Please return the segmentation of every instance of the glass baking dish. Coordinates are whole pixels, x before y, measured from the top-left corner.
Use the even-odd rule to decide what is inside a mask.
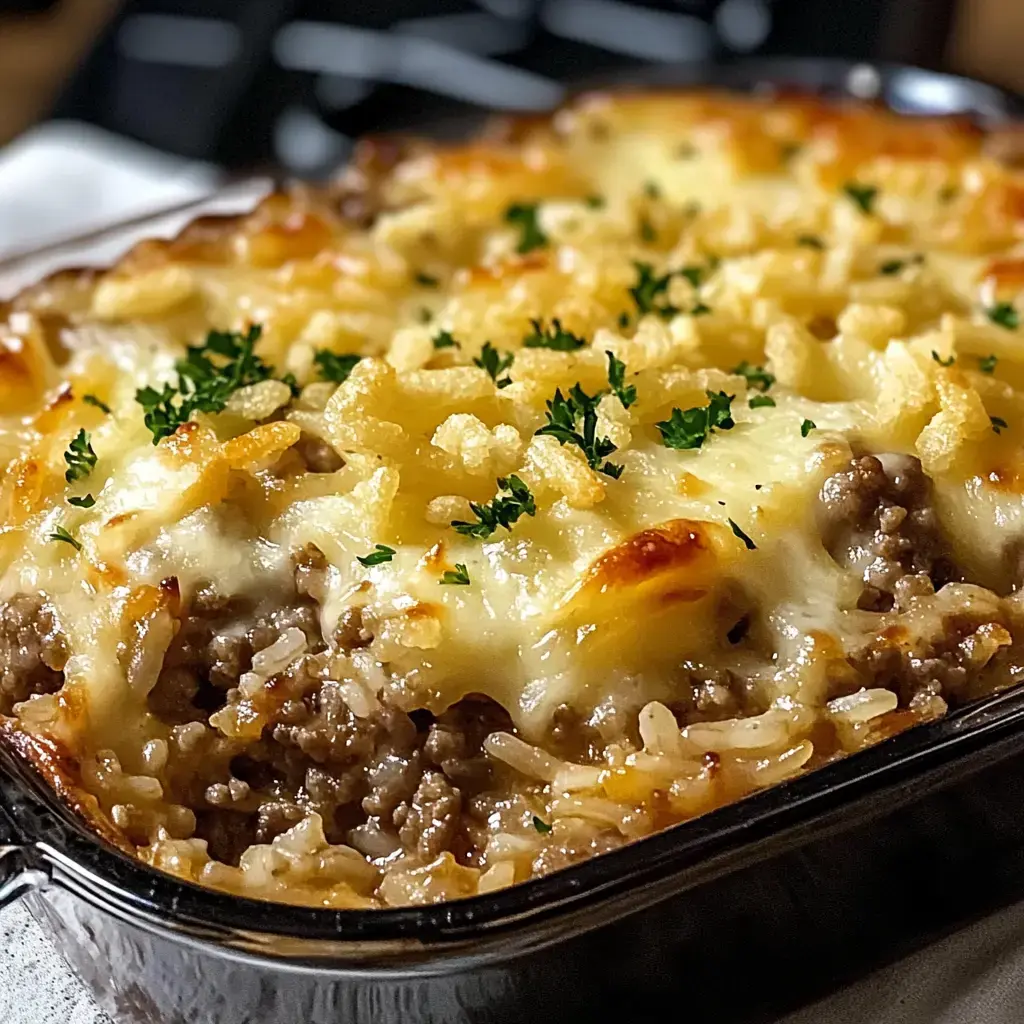
[[[23,897],[104,1009],[130,1024],[295,1024],[367,1019],[412,1022],[583,1018],[663,1019],[669,1005],[688,1015],[714,1013],[718,1021],[756,1021],[798,1003],[974,915],[1024,894],[1024,816],[1019,814],[1024,764],[1024,687],[965,706],[858,754],[588,862],[493,894],[435,906],[367,911],[330,911],[253,901],[201,889],[148,868],[95,835],[19,752],[15,734],[0,727],[0,906]],[[909,68],[804,60],[639,74],[645,83],[795,86],[821,93],[877,98],[898,110],[925,113],[965,113],[989,121],[1008,121],[1022,110],[1016,98],[981,83]],[[269,186],[256,182],[0,265],[0,291],[9,291],[58,266],[107,262],[139,238],[172,231],[198,214],[246,207]]]

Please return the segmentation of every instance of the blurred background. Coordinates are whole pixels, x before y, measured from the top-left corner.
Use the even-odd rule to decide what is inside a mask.
[[[781,54],[903,61],[973,75],[1024,91],[1024,0],[471,0],[0,0],[0,255],[99,223],[105,219],[200,194],[228,176],[270,170],[310,176],[324,175],[344,160],[353,138],[368,132],[411,129],[442,134],[463,130],[474,111],[497,108],[547,108],[560,99],[566,83],[629,75],[637,66],[668,66]]]

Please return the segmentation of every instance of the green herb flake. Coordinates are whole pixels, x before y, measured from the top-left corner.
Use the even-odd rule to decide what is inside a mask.
[[[377,543],[373,551],[364,556],[357,556],[357,561],[365,567],[371,567],[391,561],[396,553],[394,549],[382,544]]]
[[[754,409],[764,407],[775,407],[776,403],[774,399],[767,395],[761,394],[757,394],[748,399],[748,405],[750,409]]]
[[[997,355],[992,354],[984,357],[979,357],[978,361],[979,365],[979,369],[982,373],[991,374],[995,371],[998,361]]]
[[[70,497],[67,499],[69,504],[76,508],[89,509],[95,505],[95,497],[90,493],[80,497]]]
[[[628,408],[635,403],[637,396],[636,387],[632,385],[626,386],[625,381],[626,368],[624,363],[620,360],[610,351],[605,351],[608,358],[608,378],[610,387],[612,391],[620,401],[624,408]]]
[[[704,443],[715,429],[725,430],[732,428],[735,424],[731,414],[731,403],[734,397],[722,392],[708,392],[709,404],[684,410],[673,408],[670,418],[655,424],[662,436],[663,442],[666,447],[677,450],[688,450],[701,448]]]
[[[727,521],[734,535],[743,542],[747,550],[756,550],[756,545],[753,541],[733,519],[729,518]]]
[[[488,539],[500,526],[510,531],[513,525],[522,515],[536,516],[535,500],[526,484],[517,476],[513,474],[506,478],[498,478],[497,482],[499,493],[489,504],[471,503],[470,507],[477,519],[475,523],[457,520],[450,523],[457,533],[481,539]]]
[[[812,430],[818,428],[815,422],[809,419],[804,419],[801,424],[800,431],[802,437],[806,438]]]
[[[356,354],[343,354],[335,353],[325,349],[315,351],[314,362],[317,367],[320,379],[340,384],[347,380],[355,366],[360,362],[362,357]]]
[[[517,227],[520,232],[520,237],[515,250],[520,254],[526,254],[537,249],[545,247],[549,244],[549,239],[539,226],[538,217],[539,203],[517,203],[510,206],[506,211],[504,219],[506,223]]]
[[[764,369],[764,367],[751,364],[747,360],[743,361],[728,372],[744,377],[749,387],[765,392],[769,390],[776,381],[775,376]]]
[[[1000,302],[984,310],[990,322],[1009,330],[1016,330],[1019,325],[1019,315],[1013,304],[1006,302]]]
[[[643,189],[645,197],[652,200],[657,200],[661,198],[661,189],[657,182],[649,179],[644,185]]]
[[[532,819],[533,826],[538,833],[545,834],[551,833],[553,826],[545,822],[539,817],[533,814]]]
[[[90,434],[81,428],[64,454],[64,459],[68,466],[64,476],[67,482],[74,482],[88,477],[96,465],[97,457],[91,445]]]
[[[810,234],[799,235],[796,241],[798,246],[806,247],[818,250],[824,250],[825,245],[822,239],[818,236]]]
[[[569,352],[578,350],[586,345],[586,341],[569,331],[564,330],[559,319],[553,319],[549,327],[545,328],[540,320],[531,320],[530,322],[534,329],[532,334],[525,336],[523,340],[523,347],[530,348],[545,348],[557,351]]]
[[[440,282],[437,277],[423,271],[418,271],[414,276],[415,283],[425,288],[429,288],[433,289],[439,287]]]
[[[434,314],[429,308],[421,307],[418,312],[417,317],[421,324],[428,324],[433,320]]]
[[[460,348],[460,344],[448,330],[440,330],[432,339],[432,343],[434,350],[440,350],[450,348]]]
[[[878,187],[871,185],[866,185],[855,182],[848,182],[843,187],[843,192],[860,210],[864,215],[870,215],[873,211],[874,204],[878,194]]]
[[[951,354],[948,358],[944,359],[939,355],[937,351],[933,350],[931,352],[931,356],[934,361],[941,366],[946,367],[952,366],[955,362],[955,356]]]
[[[585,206],[593,210],[603,209],[606,204],[605,197],[595,194],[585,197],[583,201]]]
[[[659,298],[666,299],[669,285],[673,275],[670,271],[662,275],[655,275],[652,264],[637,261],[634,265],[637,273],[637,283],[628,290],[637,307],[639,315],[654,313],[666,320],[676,315],[680,310],[666,301],[658,303]]]
[[[712,311],[710,307],[702,302],[698,302],[689,311],[690,315],[695,317],[710,314]]]
[[[57,526],[54,531],[49,536],[49,540],[54,541],[63,542],[69,544],[78,551],[82,551],[82,544],[76,539],[62,526]]]
[[[96,396],[92,394],[87,394],[83,396],[83,402],[98,409],[107,414],[111,414],[112,411],[110,407]]]
[[[907,264],[904,260],[896,259],[882,263],[879,267],[879,274],[886,276],[892,276],[901,272]]]
[[[650,221],[646,216],[642,216],[639,221],[639,233],[642,241],[648,243],[654,243],[657,239],[657,233]]]
[[[510,376],[501,377],[500,375],[511,366],[514,360],[514,352],[509,352],[503,355],[488,340],[483,346],[479,356],[472,359],[475,365],[486,370],[489,375],[499,388],[504,388],[512,383]]]
[[[1008,424],[1006,420],[1000,417],[994,416],[989,416],[992,429],[996,434],[1000,434],[1002,430],[1008,428]]]
[[[587,395],[577,382],[570,390],[568,396],[563,396],[560,389],[556,390],[554,398],[546,402],[548,423],[535,434],[555,437],[562,445],[571,444],[580,448],[591,468],[615,479],[621,477],[624,467],[604,460],[618,449],[608,438],[597,438],[597,407],[602,394]],[[578,428],[582,419],[582,431]]]
[[[456,563],[456,567],[455,571],[448,570],[443,573],[439,585],[470,585],[470,579],[466,565],[461,563]]]
[[[630,317],[628,313],[624,312],[619,315],[617,322],[619,329],[629,329],[631,322]]]

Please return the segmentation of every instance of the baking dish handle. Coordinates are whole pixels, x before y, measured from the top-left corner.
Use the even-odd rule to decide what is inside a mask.
[[[4,811],[0,807],[0,912],[27,893],[39,889],[49,882],[50,876],[41,852],[34,844],[19,843],[14,829]]]

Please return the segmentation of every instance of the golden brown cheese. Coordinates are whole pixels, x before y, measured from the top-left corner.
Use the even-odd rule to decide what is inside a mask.
[[[339,906],[460,896],[511,883],[539,870],[537,834],[511,835],[507,821],[471,859],[405,860],[323,882],[267,868],[285,847],[257,846],[268,874],[211,862],[157,755],[178,734],[146,704],[183,612],[202,588],[257,603],[291,592],[295,556],[315,548],[326,560],[319,612],[325,638],[357,611],[369,643],[332,653],[328,669],[355,709],[385,704],[440,714],[469,694],[490,697],[507,711],[517,733],[488,738],[489,756],[542,782],[530,798],[561,841],[584,821],[593,850],[607,831],[631,839],[944,712],[945,690],[907,707],[896,685],[857,660],[867,646],[906,650],[959,615],[954,637],[977,691],[1016,682],[1018,552],[1024,540],[1024,474],[1020,468],[1024,375],[1017,307],[1024,278],[1024,175],[988,155],[991,139],[961,120],[907,119],[877,109],[792,98],[668,93],[586,95],[549,119],[521,120],[463,146],[371,140],[333,186],[270,196],[244,218],[203,218],[170,242],[144,241],[107,273],[60,274],[12,299],[0,329],[0,601],[40,592],[52,603],[67,642],[64,689],[17,705],[23,726],[83,759],[83,785],[159,866],[233,890]],[[959,572],[945,589],[891,612],[862,608],[860,568],[835,559],[822,536],[818,492],[863,453],[918,459],[935,492],[935,514]],[[210,330],[243,332],[262,326],[256,352],[275,371],[154,445],[135,392],[177,381],[175,363]],[[220,743],[257,741],[294,694],[257,680],[207,722]],[[597,396],[595,435],[609,443],[613,473],[544,429],[551,403],[576,385]],[[570,764],[543,752],[565,708],[584,720],[629,719],[601,764]],[[757,716],[679,723],[671,713],[700,673],[741,679]],[[667,446],[660,426],[719,392],[731,397],[731,420],[688,451]],[[536,511],[482,539],[452,529],[500,496],[512,475],[528,489]],[[67,482],[65,451],[86,430],[97,461],[84,478]],[[281,841],[307,853],[323,852],[326,841],[314,815]],[[361,357],[341,385],[319,379],[323,353]],[[331,446],[338,466],[317,471],[299,453],[309,441]],[[523,343],[556,328],[586,341],[557,350]],[[622,402],[609,381],[610,358],[621,360],[636,401]],[[282,635],[284,664],[307,653],[299,637]],[[638,299],[644,265],[661,284]],[[394,551],[390,560],[365,564],[378,544]],[[522,207],[541,241],[527,245]],[[485,355],[496,350],[503,369],[489,373]]]

